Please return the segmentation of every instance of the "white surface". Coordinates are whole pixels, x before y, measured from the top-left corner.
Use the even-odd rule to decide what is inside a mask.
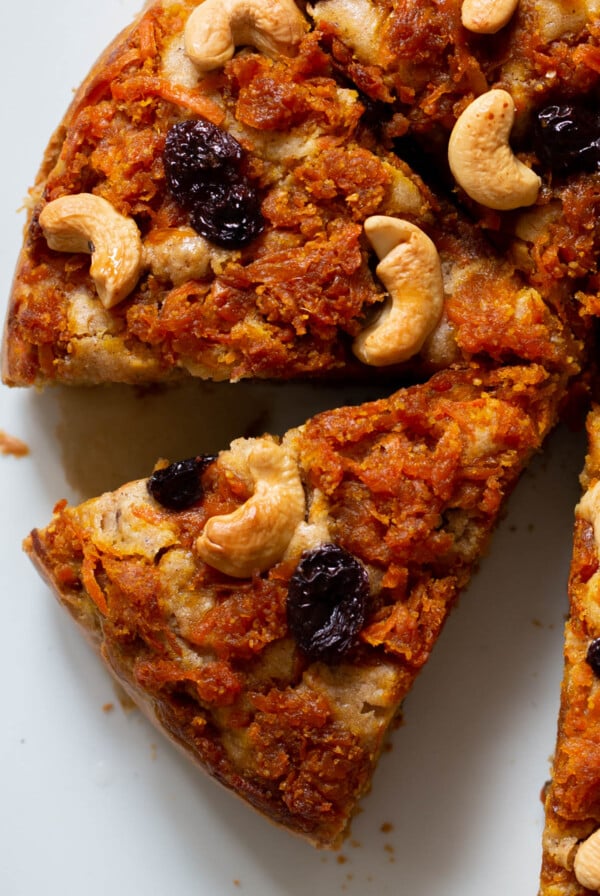
[[[38,394],[0,387],[0,428],[27,441],[32,452],[27,458],[0,457],[0,592],[2,604],[0,786],[0,893],[4,896],[140,894],[287,896],[345,894],[384,896],[534,896],[537,888],[542,817],[539,793],[547,774],[556,724],[572,513],[584,450],[582,438],[561,432],[522,481],[482,569],[451,620],[405,707],[405,724],[395,734],[348,842],[339,855],[319,852],[271,826],[188,764],[136,713],[122,710],[110,680],[21,553],[20,541],[34,525],[45,525],[56,500],[115,485],[122,478],[147,474],[155,456],[219,448],[257,418],[274,428],[301,421],[309,409],[341,402],[336,391],[281,390],[208,387],[179,395],[171,408],[161,396],[133,397],[130,391]],[[24,219],[17,212],[49,138],[78,82],[107,42],[137,12],[136,0],[105,0],[101,3],[31,1],[4,5],[0,45],[3,123],[0,149],[0,295],[4,310]],[[103,413],[97,421],[82,417],[81,408],[96,401]]]

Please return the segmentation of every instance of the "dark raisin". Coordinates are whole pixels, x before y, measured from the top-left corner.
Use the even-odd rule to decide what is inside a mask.
[[[208,121],[201,119],[179,122],[170,128],[166,138],[163,160],[167,184],[171,192],[178,202],[187,207],[194,204],[199,193],[203,192],[206,182],[214,183],[221,179],[226,180],[228,175],[235,175],[243,158],[243,150],[240,144],[227,132]]]
[[[152,497],[166,509],[178,511],[187,509],[201,499],[203,491],[201,480],[202,472],[216,459],[212,455],[203,455],[172,463],[167,467],[156,470],[147,481],[147,488]]]
[[[575,171],[592,171],[600,169],[600,113],[583,104],[568,103],[570,104],[550,104],[538,110],[535,117],[533,130],[536,154],[542,163],[547,165],[558,174],[564,174]]]
[[[290,581],[287,602],[287,619],[290,630],[300,648],[310,659],[333,663],[339,661],[355,644],[358,633],[363,626],[369,592],[369,580],[365,568],[353,555],[335,544],[329,543],[304,553]]]
[[[244,154],[242,147],[230,134],[213,124],[203,120],[189,120],[174,125],[167,134],[163,159],[167,185],[175,199],[190,212],[190,221],[195,230],[207,239],[223,247],[240,248],[253,240],[262,231],[263,223],[258,193],[243,172]]]
[[[597,677],[600,677],[600,638],[591,641],[588,647],[586,658],[587,663],[588,663]]]
[[[224,247],[240,248],[250,242],[262,231],[264,224],[261,213],[259,196],[246,178],[224,184],[214,185],[200,196],[191,212],[190,221],[195,230],[208,240]]]

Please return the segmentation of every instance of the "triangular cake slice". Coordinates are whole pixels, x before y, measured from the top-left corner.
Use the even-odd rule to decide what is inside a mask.
[[[545,792],[545,824],[540,896],[579,896],[600,891],[600,561],[600,408],[594,407],[588,418],[589,451],[582,476],[583,496],[575,512],[574,543],[569,583],[569,616],[565,629],[564,669],[556,746],[550,780]]]
[[[370,378],[378,372],[424,377],[441,368],[478,358],[511,363],[517,358],[556,368],[575,353],[562,328],[560,302],[550,283],[540,290],[432,185],[425,185],[384,139],[370,104],[340,71],[307,16],[290,0],[268,4],[274,15],[233,29],[234,42],[211,56],[207,34],[229,9],[215,0],[170,2],[150,2],[135,22],[108,48],[84,82],[50,144],[29,201],[29,217],[8,311],[3,352],[3,377],[6,384],[157,382],[187,375],[212,379],[338,377]]]
[[[386,732],[433,647],[450,610],[477,565],[505,501],[523,468],[554,424],[565,383],[533,363],[492,369],[476,365],[439,372],[428,381],[371,403],[324,412],[280,438],[239,439],[218,455],[159,465],[150,477],[73,507],[60,502],[48,527],[34,530],[25,544],[28,554],[119,681],[161,730],[209,773],[272,820],[324,847],[339,844],[361,797],[368,789]]]

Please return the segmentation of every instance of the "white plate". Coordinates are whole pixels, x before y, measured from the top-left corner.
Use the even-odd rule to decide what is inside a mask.
[[[138,395],[127,389],[26,391],[0,388],[0,428],[28,442],[28,458],[0,457],[0,560],[2,696],[0,848],[0,892],[5,896],[140,894],[290,896],[345,894],[349,896],[500,896],[536,893],[543,817],[539,796],[553,748],[562,664],[562,636],[573,511],[585,448],[582,437],[559,431],[544,455],[523,478],[481,570],[461,602],[405,707],[405,724],[395,732],[346,845],[339,853],[319,852],[269,824],[182,759],[136,712],[125,712],[107,675],[22,554],[20,541],[34,525],[45,525],[58,498],[76,499],[148,472],[157,456],[179,457],[222,447],[252,423],[277,429],[302,421],[310,411],[361,397],[337,390],[188,386],[171,395]],[[72,92],[106,44],[137,12],[137,0],[105,0],[101,3],[31,1],[4,5],[0,44],[3,123],[0,141],[0,293],[4,310],[25,217],[17,212],[36,171],[49,136],[63,114]]]

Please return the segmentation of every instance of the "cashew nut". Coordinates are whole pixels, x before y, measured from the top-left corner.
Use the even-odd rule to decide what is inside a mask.
[[[461,11],[461,17],[463,26],[470,31],[479,34],[494,34],[508,23],[516,10],[519,0],[463,0]]]
[[[304,520],[306,509],[305,495],[296,462],[285,448],[268,439],[258,439],[248,454],[247,466],[254,483],[254,492],[246,502],[230,514],[210,517],[196,542],[196,550],[202,560],[230,576],[243,578],[268,569],[283,557],[298,525]]]
[[[509,144],[509,138],[514,119],[515,109],[514,102],[508,91],[493,89],[478,97],[466,108],[457,121],[451,134],[448,149],[448,158],[452,173],[458,183],[472,199],[490,208],[501,210],[507,210],[534,204],[542,181],[538,175],[515,157]]]
[[[110,203],[102,197],[88,193],[62,196],[48,203],[39,215],[39,222],[49,247],[57,251],[77,253],[92,253],[90,272],[102,304],[109,309],[121,301],[134,289],[142,270],[143,260],[141,235],[134,221],[118,213]]]
[[[208,71],[222,66],[233,56],[236,46],[251,45],[269,56],[292,55],[308,27],[306,21],[292,0],[204,0],[191,14],[187,21],[184,34],[184,44],[187,55],[201,71]]]
[[[364,224],[366,234],[380,261],[375,271],[388,291],[389,296],[380,315],[356,337],[353,346],[354,354],[364,363],[375,366],[384,366],[405,361],[417,353],[440,319],[443,308],[444,294],[441,264],[436,247],[427,235],[416,226],[402,219],[384,216],[374,216],[367,219]]]
[[[590,890],[600,891],[600,828],[593,833],[578,847],[574,861],[574,870],[577,880],[581,886]]]

